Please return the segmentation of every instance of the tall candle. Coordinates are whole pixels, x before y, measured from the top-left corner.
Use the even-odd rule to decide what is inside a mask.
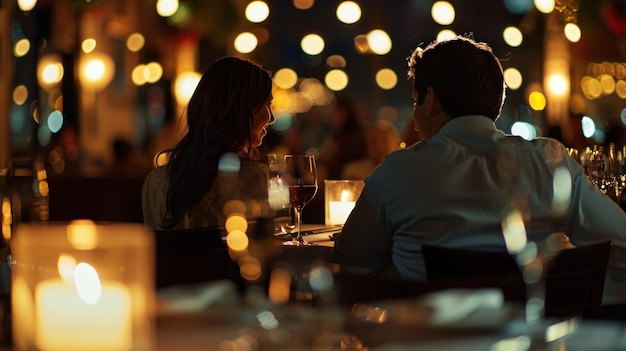
[[[131,298],[129,291],[124,285],[114,282],[103,282],[99,299],[94,304],[89,304],[81,299],[74,284],[57,280],[48,280],[40,283],[35,289],[36,333],[35,338],[37,346],[40,350],[132,350]]]
[[[341,201],[329,201],[328,205],[329,207],[329,224],[335,225],[336,224],[345,224],[348,217],[355,206],[355,202],[351,201],[347,201],[350,194],[347,190],[343,190],[341,196]]]
[[[329,201],[329,218],[330,222],[327,224],[345,224],[346,220],[353,209],[355,205],[355,202],[343,201]]]

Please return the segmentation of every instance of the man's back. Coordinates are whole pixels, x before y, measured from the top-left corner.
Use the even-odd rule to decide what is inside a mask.
[[[503,133],[495,128],[493,121],[483,116],[464,116],[452,120],[435,136],[410,148],[390,154],[383,163],[366,181],[367,191],[344,228],[345,236],[336,243],[336,258],[348,264],[351,255],[342,258],[348,246],[365,247],[371,238],[384,239],[376,250],[388,249],[386,257],[403,277],[421,279],[426,276],[420,246],[425,243],[458,247],[505,250],[503,231],[508,215],[516,211],[525,218],[525,230],[530,240],[541,240],[552,232],[563,231],[569,233],[574,245],[586,245],[620,232],[619,225],[613,231],[609,228],[595,228],[593,233],[585,229],[586,222],[581,220],[578,206],[560,206],[565,202],[575,204],[583,200],[604,208],[603,213],[616,213],[615,222],[623,223],[623,213],[619,207],[609,201],[588,182],[581,167],[569,157],[564,146],[552,139],[540,138],[530,141]],[[574,184],[574,192],[559,193],[559,179],[568,184]],[[372,258],[372,270],[376,271],[390,263]]]

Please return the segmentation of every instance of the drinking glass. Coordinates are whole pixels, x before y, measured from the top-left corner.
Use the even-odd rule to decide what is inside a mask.
[[[316,194],[318,189],[317,180],[317,170],[314,156],[308,155],[285,155],[285,178],[288,185],[290,202],[295,212],[297,228],[297,235],[290,241],[284,243],[287,245],[312,245],[302,238],[302,209],[313,199]]]
[[[609,196],[611,196],[614,189],[614,182],[610,166],[609,158],[602,148],[599,148],[591,153],[588,160],[587,165],[588,178],[598,187],[601,192]]]
[[[283,177],[285,172],[283,163],[278,161],[278,158],[276,154],[268,154],[267,158],[270,174],[268,186],[268,198],[270,207],[274,210],[273,220],[274,226],[274,235],[279,236],[287,234],[292,231],[295,227],[293,211],[289,198],[289,191]]]
[[[624,158],[624,151],[623,153],[624,146],[621,150],[615,147],[616,146],[611,143],[609,153],[609,162],[612,178],[614,182],[614,199],[619,205],[620,203],[623,190],[626,185],[626,164]]]

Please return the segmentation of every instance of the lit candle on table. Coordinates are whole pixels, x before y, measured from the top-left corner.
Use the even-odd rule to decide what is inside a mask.
[[[132,350],[131,305],[131,297],[128,289],[120,283],[114,282],[100,282],[97,272],[93,267],[85,263],[80,263],[74,268],[73,281],[52,279],[41,282],[35,289],[36,329],[36,344],[40,350]]]
[[[69,225],[60,223],[19,223],[12,247],[14,261],[12,269],[12,306],[13,348],[17,351],[35,350],[46,351],[58,350],[69,351],[90,350],[149,351],[154,349],[152,333],[152,318],[154,303],[154,243],[152,235],[143,224],[115,224],[97,225],[90,221],[73,221]]]
[[[341,194],[341,201],[329,201],[329,224],[335,225],[336,224],[345,224],[348,217],[355,206],[355,202],[347,200],[351,194],[347,190],[343,190]]]

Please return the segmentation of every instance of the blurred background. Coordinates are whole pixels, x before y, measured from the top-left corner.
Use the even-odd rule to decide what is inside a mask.
[[[626,113],[626,0],[393,0],[271,0],[259,1],[237,0],[0,0],[0,107],[0,166],[19,155],[40,155],[53,175],[73,172],[90,176],[122,171],[140,178],[152,167],[157,152],[172,146],[181,131],[184,107],[203,69],[222,55],[235,55],[257,61],[272,72],[275,83],[273,110],[278,118],[264,144],[265,151],[324,153],[324,145],[337,123],[338,104],[347,100],[360,125],[371,125],[383,119],[393,125],[400,135],[403,148],[418,140],[412,132],[411,84],[406,78],[407,58],[416,47],[450,35],[472,33],[477,40],[489,43],[506,68],[507,98],[498,126],[506,132],[528,137],[554,136],[572,148],[600,144],[622,139]]]

